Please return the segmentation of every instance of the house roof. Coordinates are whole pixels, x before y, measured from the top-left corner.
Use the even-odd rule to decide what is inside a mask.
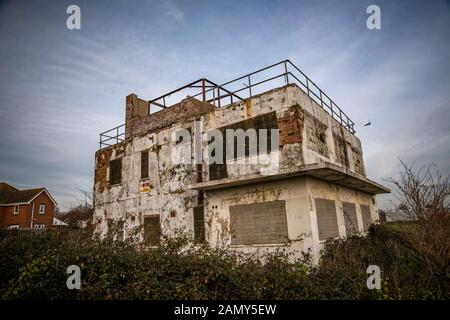
[[[0,182],[0,191],[7,190],[13,190],[17,191],[18,189],[5,182]]]
[[[58,226],[68,226],[68,224],[59,219],[55,217],[53,219],[53,225]]]
[[[93,215],[93,210],[89,209],[73,209],[65,214],[65,215],[61,217],[62,220],[67,222],[68,221],[80,221],[89,220]]]
[[[16,188],[4,182],[0,182],[0,204],[5,203],[8,201],[10,193],[14,191],[18,191]]]
[[[46,189],[42,187],[38,188],[19,190],[12,186],[4,182],[0,182],[0,205],[8,205],[25,204],[29,203],[41,193],[44,192],[48,195],[51,200],[56,204],[56,202],[51,196]]]

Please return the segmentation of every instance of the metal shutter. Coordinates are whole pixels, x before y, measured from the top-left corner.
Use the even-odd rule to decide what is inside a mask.
[[[200,207],[194,207],[194,241],[197,243],[201,243],[205,241],[204,214],[204,207],[202,206]]]
[[[230,206],[230,215],[231,233],[232,237],[231,244],[269,244],[284,243],[288,241],[287,223],[285,205],[285,201],[274,201],[268,202],[235,206]]]
[[[148,216],[144,217],[144,240],[146,244],[153,245],[159,245],[160,241],[160,216],[158,215],[151,215],[153,216]]]
[[[370,206],[361,204],[360,206],[361,208],[362,218],[364,231],[366,231],[368,230],[370,225],[372,222],[370,211]]]
[[[356,211],[356,207],[355,203],[343,202],[343,209],[344,219],[346,230],[346,232],[347,236],[351,236],[350,235],[358,232],[359,231]]]
[[[335,201],[331,200],[316,198],[315,201],[317,219],[319,235],[319,240],[325,240],[329,238],[334,238],[339,237],[338,225],[337,221]]]

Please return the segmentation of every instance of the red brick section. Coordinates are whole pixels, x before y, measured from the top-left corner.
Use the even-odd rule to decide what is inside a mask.
[[[54,212],[54,204],[45,192],[42,192],[32,203],[33,205],[33,202],[35,207],[34,212],[34,221],[33,225],[40,224],[44,224],[46,229],[47,228],[51,228],[53,224]],[[45,210],[44,214],[40,214],[39,211],[40,204],[44,204],[45,206]]]
[[[112,148],[108,148],[106,149],[100,150],[96,152],[95,174],[94,183],[94,188],[96,192],[103,192],[108,186],[107,171],[112,153]]]
[[[5,207],[0,207],[0,228],[4,226],[5,214]]]
[[[148,101],[140,99],[136,95],[132,94],[126,97],[126,111],[125,134],[126,139],[148,132],[155,132],[172,124],[182,122],[190,118],[201,115],[208,112],[212,111],[216,108],[207,102],[200,101],[194,98],[189,97],[174,105],[161,110],[152,114],[148,114]]]
[[[277,125],[279,129],[280,139],[279,146],[287,145],[285,144],[302,143],[302,134],[304,123],[304,115],[298,104],[290,107],[288,111],[287,111],[277,119]]]
[[[53,202],[44,191],[35,199],[29,204],[19,206],[19,213],[14,215],[14,205],[8,206],[0,207],[0,227],[7,227],[11,225],[19,225],[23,228],[31,228],[31,221],[33,212],[32,209],[34,204],[34,225],[39,224],[44,224],[46,228],[50,228],[53,226],[54,208],[55,207]],[[45,204],[45,210],[44,214],[39,214],[39,208],[40,204]]]
[[[10,206],[4,207],[4,226],[7,227],[11,225],[20,225],[22,229],[23,228],[29,228],[30,226],[31,218],[31,214],[30,205],[20,205],[19,208],[19,212],[18,214],[14,214],[14,206]]]

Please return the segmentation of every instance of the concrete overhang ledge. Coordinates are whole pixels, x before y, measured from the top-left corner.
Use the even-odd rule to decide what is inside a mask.
[[[283,172],[281,171],[276,174],[268,175],[252,174],[234,179],[228,178],[204,182],[195,183],[189,186],[190,189],[199,190],[215,190],[251,184],[265,182],[282,179],[299,176],[309,176],[353,189],[359,190],[367,193],[373,195],[377,194],[390,193],[389,189],[376,182],[366,178],[365,176],[349,171],[339,166],[326,162],[310,164],[298,167],[296,171],[291,168]]]

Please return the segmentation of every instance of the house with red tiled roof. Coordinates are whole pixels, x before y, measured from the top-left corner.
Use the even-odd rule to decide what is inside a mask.
[[[0,228],[35,229],[42,229],[51,228],[53,225],[55,207],[57,203],[46,189],[42,187],[38,188],[20,190],[4,182],[0,182]]]

